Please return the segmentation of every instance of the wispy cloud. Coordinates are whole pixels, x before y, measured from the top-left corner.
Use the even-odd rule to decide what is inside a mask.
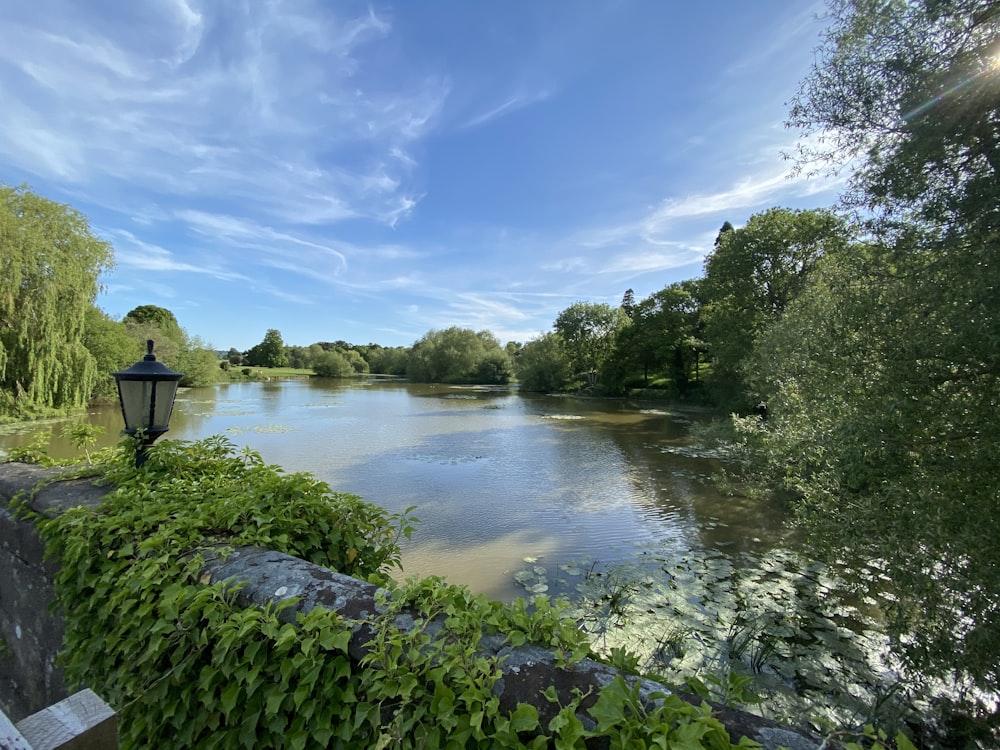
[[[529,94],[520,94],[510,97],[497,106],[471,118],[461,125],[461,129],[474,128],[511,114],[521,109],[546,100],[552,95],[546,89]]]
[[[244,274],[223,269],[213,264],[194,264],[178,259],[174,253],[162,247],[142,240],[126,230],[116,229],[102,232],[113,240],[116,248],[116,260],[119,265],[145,271],[203,274],[224,281],[250,281],[249,277]]]
[[[753,213],[781,203],[789,204],[813,196],[832,193],[839,188],[841,180],[810,178],[794,173],[789,166],[781,161],[776,150],[771,148],[773,158],[756,163],[756,170],[731,182],[721,189],[699,193],[695,192],[663,198],[642,216],[617,223],[591,228],[575,235],[576,242],[588,248],[610,248],[628,246],[646,248],[638,257],[658,257],[657,268],[677,267],[692,262],[692,253],[698,253],[698,245],[687,236],[690,227],[701,227],[706,219],[714,217],[720,222],[727,220],[739,223]]]
[[[256,247],[270,254],[280,254],[280,247],[289,245],[314,251],[337,259],[342,266],[346,266],[347,258],[343,253],[333,247],[261,225],[249,220],[222,214],[213,214],[192,210],[181,210],[175,214],[195,232],[207,237],[238,242],[241,247]]]
[[[430,128],[448,92],[447,80],[410,70],[393,81],[369,74],[360,52],[388,36],[392,23],[370,9],[356,18],[340,17],[323,4],[280,1],[255,6],[252,13],[232,12],[221,5],[198,10],[182,0],[147,7],[144,15],[124,13],[102,19],[85,16],[73,2],[48,1],[43,27],[8,21],[0,51],[0,130],[0,156],[31,174],[77,184],[98,185],[129,184],[153,195],[212,200],[219,195],[243,200],[248,211],[295,223],[329,224],[364,215],[394,225],[412,210],[419,196],[406,185],[416,161],[408,148]],[[337,168],[328,167],[330,155],[338,155]]]
[[[786,63],[789,52],[800,54],[809,50],[803,50],[800,43],[802,38],[814,35],[819,25],[819,20],[825,8],[825,3],[815,1],[801,6],[796,13],[786,15],[781,18],[780,23],[770,29],[768,34],[757,36],[759,42],[751,51],[742,55],[725,69],[724,75],[739,75],[772,68],[776,59]]]

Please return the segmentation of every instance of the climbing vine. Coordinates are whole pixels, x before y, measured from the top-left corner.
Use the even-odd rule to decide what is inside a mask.
[[[91,471],[113,488],[99,508],[76,507],[38,523],[51,555],[60,563],[55,585],[67,626],[62,661],[70,687],[99,681],[102,695],[118,711],[123,748],[505,748],[582,747],[588,738],[605,737],[611,747],[733,748],[727,732],[711,712],[666,695],[653,707],[622,679],[615,679],[584,712],[579,691],[545,723],[535,707],[524,703],[505,713],[494,694],[502,659],[479,647],[484,637],[502,638],[511,646],[534,643],[553,649],[563,664],[570,665],[590,652],[584,637],[560,606],[543,597],[506,606],[434,578],[394,585],[387,573],[400,562],[399,540],[412,532],[415,520],[408,513],[390,514],[305,474],[287,474],[249,450],[238,451],[222,436],[193,443],[163,440],[139,469],[126,446],[104,456]],[[241,546],[265,546],[385,587],[381,613],[364,623],[373,635],[360,662],[352,661],[347,652],[355,622],[321,607],[293,617],[286,610],[293,600],[263,607],[237,604],[238,585],[201,578],[205,552],[218,555]],[[405,610],[414,626],[400,630],[394,623]],[[542,700],[559,701],[554,688]]]

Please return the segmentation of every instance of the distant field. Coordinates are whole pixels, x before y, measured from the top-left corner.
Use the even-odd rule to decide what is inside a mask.
[[[277,376],[281,377],[296,376],[310,376],[314,374],[313,369],[303,369],[286,367],[276,368],[253,367],[249,369],[254,373],[260,373],[260,375],[267,377],[272,377]]]
[[[306,377],[314,375],[313,369],[290,368],[292,367],[273,368],[252,366],[236,365],[231,365],[229,371],[234,376],[238,378],[242,375],[244,369],[250,369],[250,378],[285,377]]]

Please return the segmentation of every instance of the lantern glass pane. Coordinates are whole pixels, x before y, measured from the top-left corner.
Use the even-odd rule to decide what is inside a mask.
[[[175,395],[178,385],[178,380],[160,381],[155,383],[156,391],[155,412],[153,416],[153,424],[148,426],[166,431],[168,427],[169,423]]]
[[[120,380],[119,388],[124,420],[127,430],[149,429],[149,405],[153,384],[147,381],[135,380]]]

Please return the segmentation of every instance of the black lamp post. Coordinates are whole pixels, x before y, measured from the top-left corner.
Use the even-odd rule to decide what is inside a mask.
[[[143,359],[126,370],[111,373],[116,378],[125,427],[124,433],[134,436],[138,435],[141,442],[136,451],[136,467],[141,466],[145,462],[148,448],[158,437],[168,431],[170,418],[178,385],[183,374],[171,370],[156,360],[153,350],[154,340],[147,340],[147,353]]]

